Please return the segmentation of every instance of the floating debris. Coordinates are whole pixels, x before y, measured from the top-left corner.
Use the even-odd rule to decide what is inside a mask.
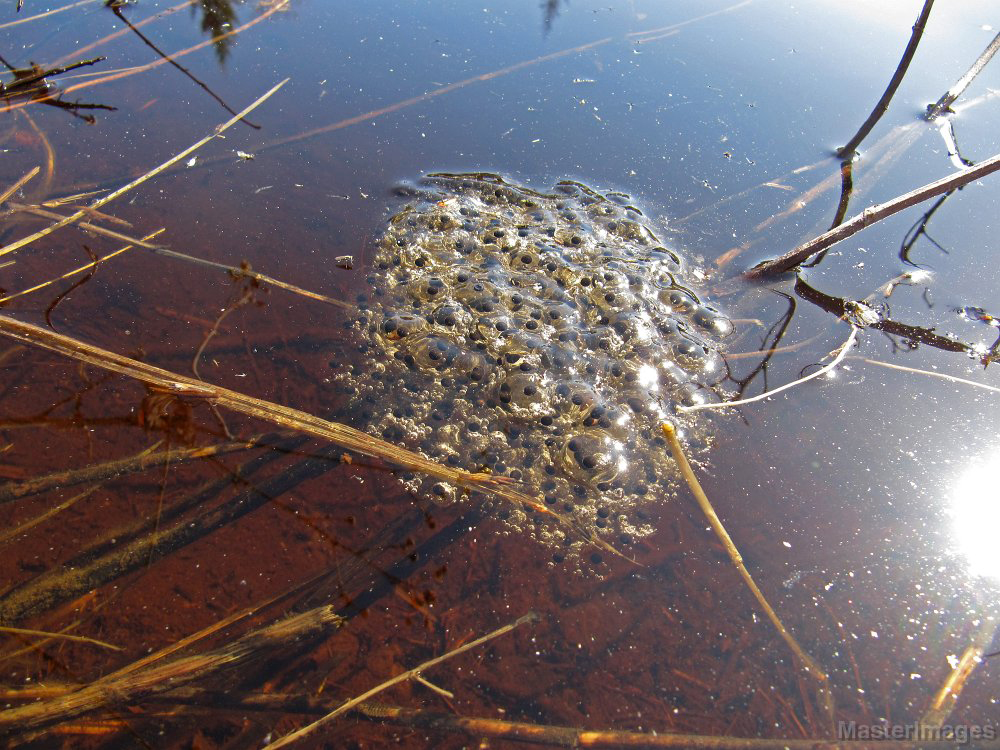
[[[719,341],[733,329],[729,319],[701,299],[688,282],[692,275],[677,252],[663,246],[625,193],[601,194],[579,183],[565,181],[550,195],[514,185],[495,175],[430,175],[421,186],[404,189],[410,201],[390,219],[373,261],[370,293],[359,297],[359,317],[352,323],[360,339],[361,363],[338,370],[337,381],[353,397],[358,414],[372,434],[418,450],[450,465],[510,476],[555,512],[572,517],[576,525],[619,545],[652,532],[643,508],[668,500],[677,486],[677,469],[659,429],[664,419],[673,421],[695,451],[706,448],[710,436],[706,418],[679,414],[674,407],[720,400],[712,384],[720,379]],[[533,524],[522,508],[501,509],[508,521],[554,544],[569,544],[562,526]],[[418,476],[404,476],[409,490],[445,503],[456,500],[461,489]]]

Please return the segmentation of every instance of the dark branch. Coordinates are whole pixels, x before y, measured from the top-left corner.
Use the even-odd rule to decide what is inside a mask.
[[[934,0],[925,0],[924,5],[913,27],[910,39],[899,63],[885,91],[866,121],[851,140],[837,151],[838,158],[851,158],[860,144],[887,110],[891,100],[903,79],[919,43],[933,4]]]

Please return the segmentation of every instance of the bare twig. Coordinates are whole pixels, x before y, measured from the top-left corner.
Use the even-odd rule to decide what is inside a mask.
[[[912,28],[911,36],[898,65],[885,91],[865,122],[849,142],[837,151],[838,158],[850,158],[854,153],[859,145],[870,132],[887,110],[891,100],[903,79],[919,43],[933,4],[934,0],[925,0],[924,4],[917,19]]]
[[[870,225],[887,217],[930,198],[958,188],[992,173],[1000,169],[1000,153],[972,167],[935,181],[887,202],[869,207],[843,224],[809,241],[780,257],[757,265],[744,275],[750,279],[760,279],[789,271],[820,251],[855,234]]]
[[[14,80],[6,85],[0,83],[0,96],[15,96],[37,91],[44,93],[47,85],[44,79],[50,77],[62,74],[79,68],[94,65],[105,60],[105,56],[79,61],[70,64],[46,69],[36,65],[28,69],[12,69],[11,71],[15,76]]]
[[[114,14],[148,46],[197,85],[205,91],[214,99],[228,112],[233,115],[237,114],[229,105],[202,81],[196,77],[186,68],[174,60],[171,56],[159,49],[156,45],[125,17],[119,5],[115,4],[108,4]],[[243,123],[259,131],[260,127],[246,119],[241,117]]]
[[[933,120],[945,112],[950,111],[951,105],[960,96],[997,52],[1000,48],[1000,34],[998,34],[987,47],[966,74],[958,81],[933,105],[928,105],[925,117],[928,120]]]
[[[290,79],[286,78],[273,87],[237,115],[218,127],[210,134],[135,180],[97,200],[88,207],[96,210],[165,170],[225,131],[269,98]],[[14,251],[63,227],[85,216],[88,211],[81,210],[42,230],[0,248],[0,257]]]
[[[424,671],[509,632],[522,625],[537,620],[537,615],[530,612],[517,620],[435,658],[429,660],[412,669],[408,670],[341,704],[338,708],[312,723],[280,738],[265,746],[264,750],[276,750],[302,738],[339,716],[388,688],[407,680],[416,678]]]

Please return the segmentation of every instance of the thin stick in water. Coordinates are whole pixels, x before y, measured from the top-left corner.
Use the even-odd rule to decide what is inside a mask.
[[[343,714],[388,688],[407,680],[417,678],[425,671],[441,663],[509,632],[522,625],[539,619],[536,614],[530,612],[515,621],[454,649],[442,655],[429,660],[382,683],[356,697],[342,703],[338,708],[312,723],[284,736],[265,746],[263,750],[276,750],[304,737],[335,718]]]
[[[988,390],[993,392],[1000,393],[1000,388],[986,384],[962,378],[948,374],[915,368],[862,357],[859,357],[860,360],[868,364],[874,365],[890,369],[942,379],[952,382]]]
[[[926,0],[912,28],[911,36],[898,65],[890,81],[878,102],[865,122],[847,144],[837,150],[837,157],[848,160],[855,152],[858,146],[871,131],[887,110],[891,100],[902,81],[916,51],[933,5],[934,0]]]
[[[40,166],[35,166],[13,184],[0,195],[0,205],[6,201],[15,193],[29,181],[37,175],[40,170]]]
[[[928,199],[955,189],[1000,170],[1000,153],[972,167],[938,180],[884,203],[871,206],[841,225],[820,235],[778,258],[761,263],[744,274],[749,279],[760,279],[780,274],[793,269],[818,252],[859,232],[863,229],[885,218]]]
[[[0,626],[0,632],[22,635],[66,640],[94,645],[111,650],[122,651],[121,647],[93,638],[57,632],[45,631],[8,626]]]
[[[1000,48],[1000,33],[998,33],[965,75],[953,86],[934,104],[928,106],[925,118],[931,121],[950,109],[951,105],[960,96],[997,52]]]

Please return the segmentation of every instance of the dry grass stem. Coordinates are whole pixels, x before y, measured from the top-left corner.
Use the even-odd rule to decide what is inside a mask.
[[[175,448],[165,451],[154,452],[156,445],[128,458],[88,466],[81,469],[62,471],[36,477],[18,483],[10,482],[0,485],[0,504],[53,489],[70,487],[82,483],[120,477],[128,473],[144,471],[150,468],[234,452],[248,450],[256,447],[261,436],[257,435],[247,439],[189,448]]]
[[[998,619],[991,615],[985,617],[973,635],[972,641],[953,668],[940,689],[936,694],[929,708],[921,718],[920,727],[940,730],[953,710],[968,679],[977,666],[982,662],[982,657],[993,640],[998,630]]]
[[[53,351],[83,362],[142,381],[153,387],[178,395],[203,399],[213,404],[326,440],[363,455],[384,460],[390,464],[436,477],[463,488],[483,491],[531,508],[559,521],[568,522],[561,516],[554,513],[538,500],[513,488],[511,478],[480,472],[470,472],[449,467],[345,425],[329,421],[307,413],[204,382],[137,361],[31,324],[0,316],[0,333],[23,342]],[[588,540],[615,554],[620,554],[604,542],[587,535]]]
[[[868,364],[895,370],[937,378],[994,392],[1000,393],[1000,388],[986,384],[943,373],[926,370],[860,357],[851,357],[851,359],[858,359]]]
[[[148,242],[153,237],[165,230],[162,229],[143,238],[135,238],[119,232],[86,222],[80,222],[77,226],[90,232],[145,248],[163,256],[223,271],[236,277],[247,277],[301,296],[352,311],[356,309],[353,305],[288,283],[246,267],[233,266],[200,258]],[[59,221],[69,218],[36,206],[12,204],[12,207],[43,217]],[[91,267],[92,264],[70,273],[76,273]],[[0,300],[1,302],[19,295],[13,295]],[[113,253],[100,261],[113,257]],[[18,293],[24,294],[34,289]]]
[[[0,24],[0,29],[2,29],[18,25],[43,18],[57,13],[65,11],[84,5],[96,2],[100,2],[100,0],[81,0],[71,4],[26,17],[13,21],[2,24]]]
[[[99,640],[83,636],[72,635],[65,633],[44,631],[7,626],[0,626],[0,632],[5,632],[14,634],[43,637],[49,639],[58,639],[67,640],[94,645],[107,649],[117,651],[123,651],[121,647]]]
[[[215,129],[212,133],[133,181],[95,201],[87,208],[96,210],[159,174],[181,160],[231,127],[269,98],[289,80],[287,78],[277,84],[239,113]],[[30,235],[0,248],[1,257],[76,221],[88,214],[86,210],[81,209],[70,216]]]
[[[6,303],[14,299],[40,290],[76,275],[86,272],[107,261],[132,249],[133,245],[129,244],[96,260],[69,271],[57,277],[12,294],[0,297],[0,304]],[[162,228],[147,235],[141,240],[144,242],[157,236],[166,229]],[[83,223],[81,227],[91,226]]]
[[[685,455],[673,425],[665,422],[662,426],[663,432],[668,441],[672,453],[684,478],[716,535],[722,543],[735,566],[765,613],[796,656],[805,667],[812,677],[819,681],[821,689],[828,692],[828,677],[815,660],[804,651],[781,621],[776,612],[767,601],[746,567],[738,550],[707,497]]]
[[[337,708],[314,722],[282,737],[265,746],[263,750],[275,750],[303,738],[327,723],[388,688],[410,679],[416,679],[422,672],[511,631],[524,624],[538,620],[537,615],[530,612],[517,620],[435,658],[427,661],[390,679],[352,699],[346,701]]]
[[[677,410],[686,412],[707,409],[719,409],[749,404],[769,398],[781,392],[802,384],[808,381],[822,376],[836,368],[843,360],[854,343],[860,329],[852,324],[852,330],[847,340],[837,349],[835,358],[827,365],[808,375],[767,392],[753,397],[726,402],[697,404],[692,406],[677,405]]]
[[[689,750],[873,750],[955,750],[959,745],[955,740],[905,741],[881,740],[877,742],[814,738],[769,738],[705,735],[659,731],[642,732],[614,729],[593,729],[512,721],[488,717],[466,716],[373,703],[367,703],[356,708],[352,715],[416,730],[461,733],[481,743],[483,738],[508,742],[501,746],[541,746],[619,750],[630,748],[681,748]],[[975,748],[999,748],[1000,743],[976,743]]]
[[[101,485],[95,485],[80,493],[73,496],[62,503],[27,521],[10,528],[3,530],[0,534],[0,544],[5,543],[14,538],[26,532],[61,512],[71,507],[77,502],[93,493]]]
[[[342,624],[343,620],[329,605],[289,617],[274,624],[249,633],[220,648],[150,666],[147,658],[57,698],[0,711],[0,726],[25,732],[107,706],[109,702],[135,702],[149,695],[166,691],[226,668],[232,668],[256,653]]]
[[[796,351],[808,345],[820,337],[817,335],[801,341],[791,344],[753,351],[730,353],[725,354],[725,360],[735,360],[768,356],[779,353],[787,353]]]
[[[0,205],[6,201],[15,193],[22,188],[25,184],[36,176],[40,170],[40,166],[35,166],[2,193],[0,193]]]

